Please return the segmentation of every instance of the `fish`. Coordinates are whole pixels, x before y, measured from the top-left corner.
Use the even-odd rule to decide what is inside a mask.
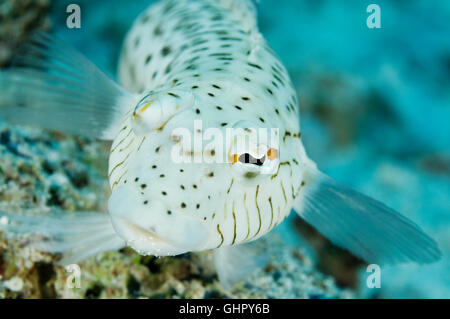
[[[235,261],[253,257],[251,245],[282,223],[293,211],[338,246],[371,263],[390,264],[405,262],[432,263],[442,257],[437,243],[409,219],[378,201],[340,184],[320,171],[303,146],[298,97],[287,70],[258,29],[256,2],[247,0],[163,0],[151,5],[137,18],[124,40],[118,66],[118,83],[109,78],[85,57],[62,41],[43,33],[36,34],[17,57],[13,67],[0,73],[0,116],[10,123],[35,126],[111,141],[108,172],[111,195],[108,202],[108,212],[57,212],[44,217],[10,214],[7,228],[16,233],[45,231],[49,238],[33,241],[34,247],[43,251],[64,253],[63,263],[73,263],[105,251],[130,246],[141,255],[172,256],[190,252],[213,250],[217,267],[224,278],[243,264]],[[204,139],[210,142],[203,147]]]

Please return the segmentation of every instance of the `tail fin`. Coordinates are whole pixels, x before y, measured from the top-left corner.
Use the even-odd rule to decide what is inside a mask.
[[[125,242],[118,236],[113,228],[108,214],[104,213],[86,212],[68,212],[60,211],[51,213],[49,216],[36,216],[13,214],[0,214],[1,219],[0,230],[5,229],[8,234],[23,235],[31,235],[28,245],[40,251],[54,253],[63,253],[63,258],[58,263],[65,265],[78,262],[102,252],[119,249],[125,246]]]
[[[93,64],[79,53],[69,47],[63,42],[43,33],[38,33],[23,48],[24,52],[15,58],[13,67],[0,73],[0,117],[11,123],[18,124],[31,125],[83,135],[96,138],[113,139],[120,129],[119,124],[123,119],[124,114],[133,108],[136,98],[125,91],[103,73]]]
[[[389,264],[413,261],[419,263],[431,263],[440,259],[441,253],[435,241],[428,236],[416,225],[405,217],[379,202],[338,183],[314,168],[308,168],[305,178],[304,196],[300,196],[294,207],[298,214],[336,245],[346,249],[370,263]]]

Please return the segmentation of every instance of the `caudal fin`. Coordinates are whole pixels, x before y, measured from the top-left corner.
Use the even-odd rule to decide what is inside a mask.
[[[40,251],[52,253],[63,253],[63,258],[58,263],[65,265],[78,262],[103,252],[119,249],[125,246],[125,242],[117,235],[112,225],[108,214],[104,213],[88,212],[74,212],[56,211],[48,215],[42,216],[38,216],[15,214],[6,214],[0,213],[0,218],[7,223],[0,223],[0,230],[5,230],[8,234],[23,235],[31,236],[28,245]]]
[[[335,244],[350,251],[357,256],[370,263],[389,264],[413,261],[419,263],[431,263],[440,259],[441,253],[436,242],[424,233],[418,226],[408,219],[382,203],[338,183],[314,168],[309,168],[305,177],[306,184],[303,190],[305,196],[300,196],[294,208],[299,215]]]
[[[120,129],[119,124],[123,119],[124,114],[132,108],[137,98],[124,90],[104,74],[92,63],[79,53],[69,47],[63,42],[43,33],[37,33],[23,48],[23,52],[16,57],[12,68],[0,72],[0,117],[9,123],[29,125],[58,130],[101,139],[112,140]]]

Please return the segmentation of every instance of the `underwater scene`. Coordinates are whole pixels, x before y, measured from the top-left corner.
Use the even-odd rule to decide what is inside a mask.
[[[297,0],[0,0],[0,299],[108,299],[112,298],[187,299],[236,298],[253,299],[449,299],[450,295],[450,1],[438,0],[315,1]]]

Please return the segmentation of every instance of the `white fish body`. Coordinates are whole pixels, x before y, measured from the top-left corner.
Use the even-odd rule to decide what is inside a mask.
[[[255,24],[246,30],[232,11],[227,10],[211,1],[167,1],[155,5],[142,14],[133,27],[126,39],[120,64],[120,78],[123,86],[130,90],[146,94],[156,90],[156,96],[171,94],[181,96],[184,92],[188,97],[169,97],[176,102],[187,104],[169,120],[163,129],[151,131],[139,136],[135,134],[132,115],[126,118],[120,132],[114,141],[110,159],[110,183],[113,190],[111,210],[119,214],[117,202],[122,202],[124,206],[152,212],[161,211],[153,205],[163,206],[160,218],[177,219],[178,214],[183,220],[187,217],[200,221],[207,234],[201,245],[190,249],[203,250],[250,241],[264,235],[288,216],[302,183],[302,171],[299,163],[307,161],[300,139],[300,134],[296,95],[286,71],[260,34]],[[270,176],[251,177],[243,184],[245,169],[239,174],[231,163],[197,164],[193,163],[175,164],[171,158],[171,151],[174,144],[172,134],[177,128],[182,127],[193,130],[195,120],[202,120],[203,133],[209,127],[221,129],[225,138],[227,129],[246,122],[251,128],[278,128],[280,133],[280,149],[278,167]],[[159,219],[152,216],[151,227],[156,228],[161,227]],[[137,214],[133,217],[136,225],[142,218],[142,214]],[[204,236],[198,230],[193,236]],[[143,112],[151,112],[152,105]],[[204,150],[207,157],[211,150]],[[162,251],[158,254],[174,253]],[[124,195],[132,192],[133,196]]]
[[[142,254],[171,255],[237,245],[255,240],[279,225],[294,207],[299,215],[338,245],[369,261],[377,263],[411,261],[422,263],[436,261],[440,255],[437,245],[414,224],[383,204],[338,184],[318,171],[315,164],[307,157],[301,141],[297,96],[285,69],[258,31],[253,1],[227,0],[167,0],[153,5],[138,18],[125,40],[119,66],[120,87],[108,79],[79,54],[64,47],[62,43],[45,36],[38,37],[32,49],[44,55],[42,59],[23,56],[23,66],[0,74],[0,92],[6,97],[0,104],[0,115],[13,122],[25,123],[113,140],[109,164],[109,177],[112,193],[109,203],[110,218],[104,214],[91,214],[104,221],[102,236],[93,237],[80,226],[79,237],[93,238],[88,246],[67,245],[57,241],[38,246],[47,251],[64,251],[71,261],[128,244]],[[183,144],[176,132],[181,128],[196,136],[200,120],[203,134],[209,128],[216,128],[225,136],[228,128],[278,129],[277,145],[272,145],[268,139],[251,143],[248,149],[233,154],[234,140],[222,142],[220,151],[204,141],[205,148],[197,149],[189,143]],[[174,163],[173,148],[181,145],[183,154],[192,155],[193,163]],[[246,153],[262,160],[258,162],[241,161]],[[20,111],[26,115],[18,119],[15,115],[20,105],[28,105]],[[47,230],[56,229],[59,221],[47,222]],[[221,157],[232,161],[219,163],[209,160]],[[245,130],[237,139],[244,139],[249,134]],[[35,69],[44,62],[48,69]],[[18,87],[29,87],[25,94]]]

